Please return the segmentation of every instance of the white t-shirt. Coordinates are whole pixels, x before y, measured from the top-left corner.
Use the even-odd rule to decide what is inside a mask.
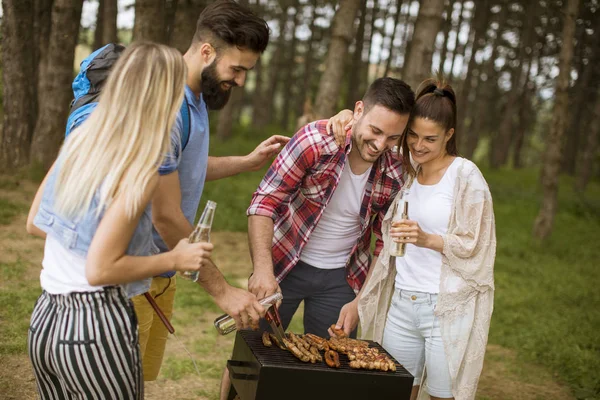
[[[356,243],[361,231],[360,214],[361,205],[371,168],[362,174],[356,175],[352,173],[349,162],[347,158],[340,180],[317,225],[312,232],[301,253],[300,260],[317,268],[326,269],[344,268],[353,248]]]
[[[406,196],[408,203],[408,219],[418,222],[424,232],[440,235],[446,234],[452,209],[455,183],[460,163],[458,156],[447,169],[440,181],[434,185],[422,185],[415,179]],[[396,289],[430,293],[434,294],[439,292],[442,257],[441,253],[434,250],[416,246],[412,244],[407,244],[404,257],[396,257],[396,268],[397,272],[395,283]]]
[[[42,263],[43,268],[40,275],[40,282],[42,289],[51,294],[66,294],[74,292],[79,292],[96,291],[101,290],[104,286],[93,286],[89,284],[85,275],[85,269],[86,259],[70,251],[51,235],[47,235],[44,250],[44,257]]]

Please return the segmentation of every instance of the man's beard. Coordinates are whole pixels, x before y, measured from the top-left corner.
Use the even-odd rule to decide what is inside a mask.
[[[366,152],[369,147],[369,141],[365,141],[363,135],[359,133],[362,129],[362,118],[351,128],[353,129],[352,136],[352,148],[355,149],[362,160],[369,163],[375,163],[382,154],[380,150],[375,158]]]
[[[216,69],[217,60],[216,60],[204,69],[201,74],[201,90],[203,99],[207,106],[211,110],[221,110],[227,103],[231,94],[231,88],[225,91],[221,87],[222,82],[229,84],[233,87],[238,85],[233,81],[220,81]]]

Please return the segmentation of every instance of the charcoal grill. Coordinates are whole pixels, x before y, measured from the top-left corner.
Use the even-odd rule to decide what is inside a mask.
[[[275,347],[265,347],[262,342],[261,332],[243,330],[237,332],[232,357],[227,363],[232,385],[228,399],[233,400],[237,393],[242,400],[334,400],[338,399],[351,400],[382,399],[409,400],[413,383],[413,376],[396,362],[397,370],[393,372],[357,369],[351,369],[346,355],[340,354],[340,369],[329,368],[324,362],[314,364],[301,362],[289,352]],[[376,347],[382,352],[386,352],[378,343],[370,342],[370,347]]]

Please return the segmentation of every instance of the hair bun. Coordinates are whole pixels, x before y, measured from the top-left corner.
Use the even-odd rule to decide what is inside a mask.
[[[433,94],[437,95],[438,96],[443,97],[444,95],[444,91],[441,89],[436,87],[433,92]]]

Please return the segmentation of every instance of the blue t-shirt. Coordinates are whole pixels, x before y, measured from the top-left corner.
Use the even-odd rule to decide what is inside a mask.
[[[208,110],[201,96],[197,97],[191,89],[186,84],[185,95],[189,106],[190,116],[190,131],[188,144],[182,153],[181,148],[181,133],[183,129],[182,117],[179,112],[171,133],[171,150],[158,170],[160,175],[166,175],[178,171],[179,175],[181,192],[181,208],[186,219],[192,224],[194,223],[206,176],[208,162],[209,134]],[[169,249],[156,230],[153,228],[153,238],[158,252],[165,252]],[[175,272],[171,272],[160,276],[173,276]]]

